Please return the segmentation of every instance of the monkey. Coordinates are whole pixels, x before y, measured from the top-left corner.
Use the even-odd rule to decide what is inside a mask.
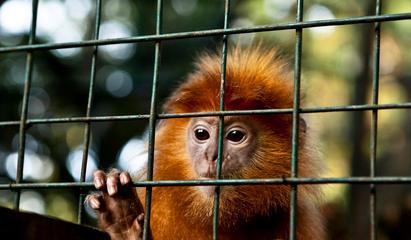
[[[223,116],[224,127],[221,174],[222,179],[288,178],[291,174],[291,146],[292,118],[291,114],[250,115],[232,116]],[[266,49],[260,46],[228,48],[224,93],[224,110],[278,109],[293,108],[293,95],[292,72],[288,69],[287,62],[278,55],[276,49]],[[161,119],[156,129],[154,159],[154,180],[174,180],[215,179],[217,171],[219,116]],[[220,202],[218,220],[219,239],[289,239],[290,185],[278,185],[245,185],[220,187]],[[215,186],[169,186],[167,187],[153,187],[150,229],[152,239],[212,239],[213,210]],[[87,201],[97,213],[100,227],[114,239],[141,239],[145,207],[145,188],[135,189],[129,186],[133,180],[127,171],[113,170],[107,173],[100,170],[94,173],[94,186],[102,192],[88,195]],[[194,70],[164,103],[163,113],[211,112],[220,110],[221,58],[220,54],[212,52],[204,52],[196,60]],[[297,239],[325,239],[324,221],[319,206],[321,191],[318,186],[308,185],[299,185],[297,203]],[[298,175],[302,177],[317,177],[321,169],[321,164],[316,153],[311,150],[310,135],[304,119],[300,118],[299,125]]]

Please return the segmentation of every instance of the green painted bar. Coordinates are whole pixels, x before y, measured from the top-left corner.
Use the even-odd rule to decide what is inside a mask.
[[[96,63],[98,55],[98,46],[94,46],[92,55],[91,64],[89,86],[88,99],[86,113],[86,117],[91,117],[91,107],[93,99],[93,92],[94,86],[96,79]],[[84,133],[83,152],[81,170],[80,182],[85,182],[86,178],[86,173],[90,143],[91,133],[91,122],[86,122],[85,125]],[[96,12],[94,30],[94,34],[93,39],[97,40],[99,38],[99,34],[101,19],[101,9],[102,5],[100,0],[96,0],[95,4],[96,6]],[[82,225],[83,221],[83,206],[86,195],[82,192],[81,188],[78,203],[78,213],[77,218],[78,216],[77,222]]]
[[[25,126],[29,127],[35,124],[50,124],[82,122],[96,122],[119,121],[129,121],[145,119],[149,119],[150,115],[142,114],[136,115],[126,115],[106,116],[84,117],[53,118],[41,119],[28,119]],[[197,112],[189,113],[167,114],[158,114],[156,119],[184,118],[214,116],[223,116],[246,115],[284,114],[291,114],[293,109],[265,109],[263,110],[243,110],[233,111],[211,112]],[[400,103],[396,104],[386,104],[372,105],[374,104],[339,106],[322,107],[300,108],[300,114],[335,112],[350,111],[367,111],[371,110],[406,109],[411,108],[411,103]],[[20,122],[18,121],[0,121],[0,127],[11,126],[18,126]]]
[[[150,115],[142,114],[136,115],[126,115],[106,116],[84,117],[51,118],[43,119],[28,119],[25,126],[29,127],[35,124],[50,124],[82,122],[96,122],[119,121],[129,121],[145,119],[149,119]],[[197,112],[189,113],[167,114],[158,114],[156,119],[184,118],[214,116],[223,116],[246,115],[284,114],[291,114],[293,109],[265,109],[263,110],[243,110],[233,111],[211,112]],[[325,112],[360,111],[366,111],[378,109],[380,110],[397,109],[406,109],[411,108],[411,103],[397,103],[399,104],[359,105],[338,106],[301,108],[300,110],[300,114],[304,114]],[[15,126],[19,125],[20,121],[0,121],[0,127],[11,126]]]
[[[373,51],[373,57],[372,96],[372,104],[378,105],[379,87],[379,70],[380,60],[379,62],[380,54],[380,23],[376,21],[375,26],[375,31]],[[372,116],[370,130],[370,176],[371,178],[375,177],[376,162],[377,156],[377,141],[378,119],[378,109],[374,109],[372,112]],[[370,186],[370,239],[375,240],[377,235],[376,210],[376,204],[377,199],[376,192],[376,187],[373,183]],[[377,16],[381,14],[381,7],[382,1],[376,0],[375,3],[375,15]]]
[[[33,57],[34,57],[32,52],[28,52],[26,58],[26,66],[25,73],[24,88],[22,104],[21,113],[19,124],[19,136],[18,155],[17,166],[16,179],[16,183],[22,182],[23,178],[23,172],[25,149],[27,125],[27,118],[29,99],[31,84],[32,80],[33,64]],[[37,18],[38,6],[38,0],[32,0],[32,11],[31,28],[29,36],[28,44],[30,45],[34,43],[36,35]],[[15,194],[14,205],[14,209],[19,210],[21,192],[17,191]]]
[[[182,186],[228,186],[251,185],[289,185],[296,184],[300,185],[321,184],[368,184],[411,184],[411,176],[403,176],[401,177],[351,177],[329,178],[283,178],[261,179],[231,179],[209,180],[178,180],[156,181],[148,181],[134,182],[131,186],[138,187],[159,187]],[[91,182],[86,182],[82,183],[78,182],[66,182],[62,183],[18,183],[0,184],[0,190],[31,189],[70,189],[81,188],[93,190],[95,185]]]
[[[121,38],[98,40],[93,40],[74,42],[47,44],[25,45],[14,47],[6,47],[0,48],[0,53],[13,52],[45,50],[65,48],[86,47],[97,45],[105,45],[125,43],[148,42],[192,38],[215,36],[226,34],[228,35],[232,34],[251,33],[255,32],[276,31],[303,28],[312,28],[316,27],[358,24],[377,22],[392,21],[404,20],[411,19],[411,13],[403,13],[399,14],[387,14],[379,16],[368,16],[348,18],[344,18],[333,20],[323,20],[309,21],[298,23],[290,23],[267,25],[258,26],[254,27],[240,28],[219,29],[200,31],[186,32],[163,34],[140,36],[125,38]]]
[[[223,41],[221,61],[220,88],[220,111],[224,111],[225,107],[224,106],[225,86],[226,78],[226,66],[227,60],[228,40],[228,36],[223,34]],[[216,174],[216,180],[221,179],[221,173],[223,153],[224,127],[224,115],[219,116],[218,143],[218,152]],[[216,240],[218,239],[219,216],[220,196],[220,188],[218,185],[215,190],[214,196],[213,217],[213,239]],[[224,29],[228,29],[228,19],[230,12],[230,0],[225,0],[224,5]]]
[[[149,130],[148,154],[147,171],[147,180],[152,180],[153,178],[154,157],[155,143],[155,129],[157,118],[157,98],[159,69],[160,67],[161,43],[158,39],[155,44],[153,79],[151,101],[150,107]],[[149,185],[146,189],[145,204],[146,208],[144,217],[143,238],[145,240],[150,239],[150,223],[151,211],[152,189]],[[156,34],[161,34],[162,29],[162,25],[163,5],[162,0],[157,0],[156,28]]]
[[[300,100],[301,67],[302,49],[302,43],[303,29],[301,28],[296,29],[295,48],[294,59],[295,57],[294,68],[294,89],[293,102],[292,123],[291,162],[291,177],[298,177],[298,157],[299,135],[299,122]],[[297,201],[298,196],[297,185],[293,184],[291,185],[290,200],[290,218],[289,229],[290,239],[293,240],[297,239]],[[303,14],[304,4],[303,0],[298,0],[297,5],[296,22],[299,23],[303,21]]]

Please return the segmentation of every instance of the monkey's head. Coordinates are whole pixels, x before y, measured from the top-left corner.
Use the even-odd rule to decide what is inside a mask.
[[[271,115],[230,116],[224,118],[222,169],[222,177],[227,178],[231,177],[246,178],[257,178],[289,176],[291,133],[291,114],[273,114]],[[293,90],[290,74],[286,71],[284,62],[278,58],[274,50],[250,49],[241,49],[237,48],[230,50],[227,59],[227,65],[224,100],[224,109],[229,110],[243,110],[291,108],[293,101],[292,96]],[[200,56],[194,72],[189,75],[187,80],[180,86],[164,105],[164,111],[170,113],[201,112],[219,111],[220,105],[221,57],[216,54],[208,54]],[[216,163],[218,152],[219,117],[201,117],[188,119],[178,119],[172,125],[180,125],[178,137],[180,136],[186,144],[184,148],[188,154],[192,166],[197,178],[214,178],[216,173]],[[301,135],[300,144],[304,145],[304,131]]]
[[[292,114],[281,114],[259,115],[253,114],[237,116],[224,116],[222,163],[222,178],[274,178],[290,176]],[[291,74],[285,67],[285,63],[278,58],[274,50],[265,51],[260,48],[237,49],[230,50],[227,58],[226,77],[224,99],[224,110],[280,109],[293,107],[293,90]],[[156,148],[168,160],[165,165],[157,161],[157,175],[162,179],[215,179],[218,150],[219,116],[169,119],[159,127]],[[217,54],[205,54],[200,56],[195,69],[184,82],[164,104],[164,113],[208,112],[219,111],[220,107],[221,57]],[[225,212],[225,216],[232,214],[243,215],[238,219],[246,219],[251,216],[266,215],[282,206],[281,210],[287,208],[289,203],[289,185],[273,185],[255,186],[245,185],[243,186],[226,186],[222,188],[220,210]],[[317,167],[307,151],[305,125],[301,119],[299,141],[299,176],[316,176]],[[203,209],[211,216],[211,207],[204,207],[204,203],[212,203],[213,187],[193,187],[201,196],[203,203],[195,209]],[[311,186],[301,186],[300,190],[304,191]],[[198,204],[193,199],[189,204]],[[237,208],[250,210],[244,211],[235,210]]]

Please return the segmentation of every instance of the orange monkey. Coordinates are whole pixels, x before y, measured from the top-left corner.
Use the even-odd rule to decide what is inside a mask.
[[[222,166],[222,178],[228,179],[276,178],[290,176],[292,117],[288,114],[274,114],[270,115],[224,116],[224,132]],[[218,117],[162,119],[156,130],[154,165],[154,180],[164,180],[214,179],[216,175],[216,164],[218,144]],[[236,48],[230,49],[227,60],[224,102],[226,110],[289,108],[293,106],[291,74],[286,68],[286,64],[276,56],[275,50],[265,50],[260,47],[250,47],[245,49]],[[287,239],[289,230],[290,186],[286,185],[221,186],[219,217],[219,234],[221,239]],[[183,187],[153,187],[151,221],[150,225],[153,239],[212,239],[213,186],[187,186]],[[111,235],[113,239],[135,239],[140,236],[144,209],[143,205],[145,194],[144,189],[135,190],[127,186],[131,181],[130,174],[114,170],[107,174],[101,171],[95,172],[94,179],[96,188],[101,189],[103,193],[90,195],[88,201],[98,214],[101,227]],[[221,57],[216,54],[206,53],[199,57],[195,65],[195,69],[164,104],[164,113],[203,112],[219,111]],[[298,187],[298,212],[297,239],[324,239],[323,221],[317,203],[320,192],[315,186],[303,185]],[[308,133],[303,119],[301,119],[299,141],[299,176],[312,177],[318,176],[319,165],[315,155],[309,152]]]

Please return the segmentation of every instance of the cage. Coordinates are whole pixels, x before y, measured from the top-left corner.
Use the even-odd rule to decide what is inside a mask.
[[[130,132],[130,128],[141,133],[148,122],[148,166],[147,181],[135,182],[133,186],[146,188],[146,211],[150,213],[152,188],[166,186],[277,184],[291,186],[289,234],[291,239],[296,239],[297,214],[296,216],[297,186],[305,184],[351,186],[351,198],[347,197],[336,207],[325,207],[326,216],[331,223],[342,223],[337,218],[353,219],[354,226],[332,227],[330,238],[348,238],[350,231],[359,240],[365,236],[374,239],[379,235],[388,239],[406,238],[407,219],[403,215],[410,214],[410,172],[405,170],[411,133],[406,129],[411,105],[407,96],[410,76],[406,67],[411,58],[406,51],[410,41],[411,5],[406,1],[367,1],[363,3],[350,2],[348,6],[330,1],[258,1],[194,1],[178,0],[136,3],[109,1],[26,1],[0,1],[0,36],[4,35],[0,48],[0,72],[4,73],[1,87],[0,144],[0,158],[4,164],[0,168],[0,189],[4,194],[3,205],[19,210],[23,194],[47,196],[50,201],[42,209],[58,208],[65,197],[77,200],[76,217],[59,216],[81,224],[90,223],[83,205],[86,194],[93,188],[88,171],[113,165],[108,158],[120,158],[120,153],[101,147],[107,145],[114,149],[121,149],[121,142],[127,141],[131,145],[140,143]],[[222,123],[225,115],[288,114],[293,118],[291,175],[283,178],[263,179],[219,179],[203,181],[153,181],[155,125],[161,119],[188,117],[217,116]],[[236,41],[244,41],[247,45],[256,33],[265,34],[266,42],[274,41],[283,46],[284,52],[292,52],[294,79],[293,108],[257,110],[224,111],[223,93],[219,112],[168,114],[159,112],[159,104],[172,84],[165,78],[176,78],[191,68],[188,63],[193,53],[180,57],[179,50],[194,52],[203,46],[221,45],[223,70],[229,45]],[[341,124],[341,129],[333,130],[330,124],[322,133],[348,130],[340,135],[352,141],[350,149],[331,144],[328,151],[335,151],[334,158],[352,158],[335,165],[331,169],[346,168],[346,172],[319,178],[303,178],[298,176],[298,120],[300,115],[316,115],[329,114],[324,121],[350,120]],[[332,103],[317,101],[317,105],[307,107],[301,104],[301,87],[313,92],[311,99],[325,98]],[[218,191],[216,191],[213,218],[213,238],[218,239]],[[58,19],[59,25],[44,16],[54,11],[76,23],[61,25],[66,19]],[[15,9],[29,25],[7,24]],[[342,84],[332,72],[343,71],[332,64],[343,66],[345,77],[353,79]],[[63,41],[54,36],[66,31],[73,35],[82,35],[73,40],[62,35]],[[175,71],[173,63],[177,57],[186,65]],[[150,220],[150,214],[145,214],[144,239],[148,237],[147,224]],[[348,208],[356,209],[350,214],[342,213],[337,208]],[[337,28],[352,28],[333,35],[329,33]],[[128,102],[144,102],[128,108],[121,106]],[[318,83],[308,79],[317,77],[331,81]],[[382,93],[381,80],[385,91],[392,90],[395,97]],[[391,167],[384,159],[393,159],[398,168]],[[333,98],[334,92],[344,95],[342,101]],[[380,128],[391,132],[378,138]],[[323,72],[315,70],[314,64],[327,69]],[[99,165],[97,158],[105,153],[107,155]],[[340,41],[355,41],[354,47]],[[389,142],[403,144],[399,147],[389,146]],[[306,86],[322,87],[323,92]],[[256,15],[259,10],[264,10],[263,17]],[[307,70],[303,72],[303,61],[307,62]],[[331,42],[322,49],[319,43]],[[336,55],[340,56],[331,60],[324,57]],[[406,153],[395,155],[399,148]],[[398,196],[397,200],[390,199],[391,194]],[[393,29],[381,29],[385,24]],[[42,139],[48,144],[40,144],[38,139]],[[339,188],[334,192],[350,190]],[[355,57],[346,55],[350,50]],[[138,21],[138,28],[131,25]],[[218,143],[223,144],[221,134]],[[395,207],[399,200],[403,205]],[[221,77],[222,84],[225,78],[224,73]],[[380,191],[382,200],[377,200]],[[344,38],[347,33],[352,39]],[[40,172],[33,172],[37,166]],[[66,156],[66,169],[63,163]]]

